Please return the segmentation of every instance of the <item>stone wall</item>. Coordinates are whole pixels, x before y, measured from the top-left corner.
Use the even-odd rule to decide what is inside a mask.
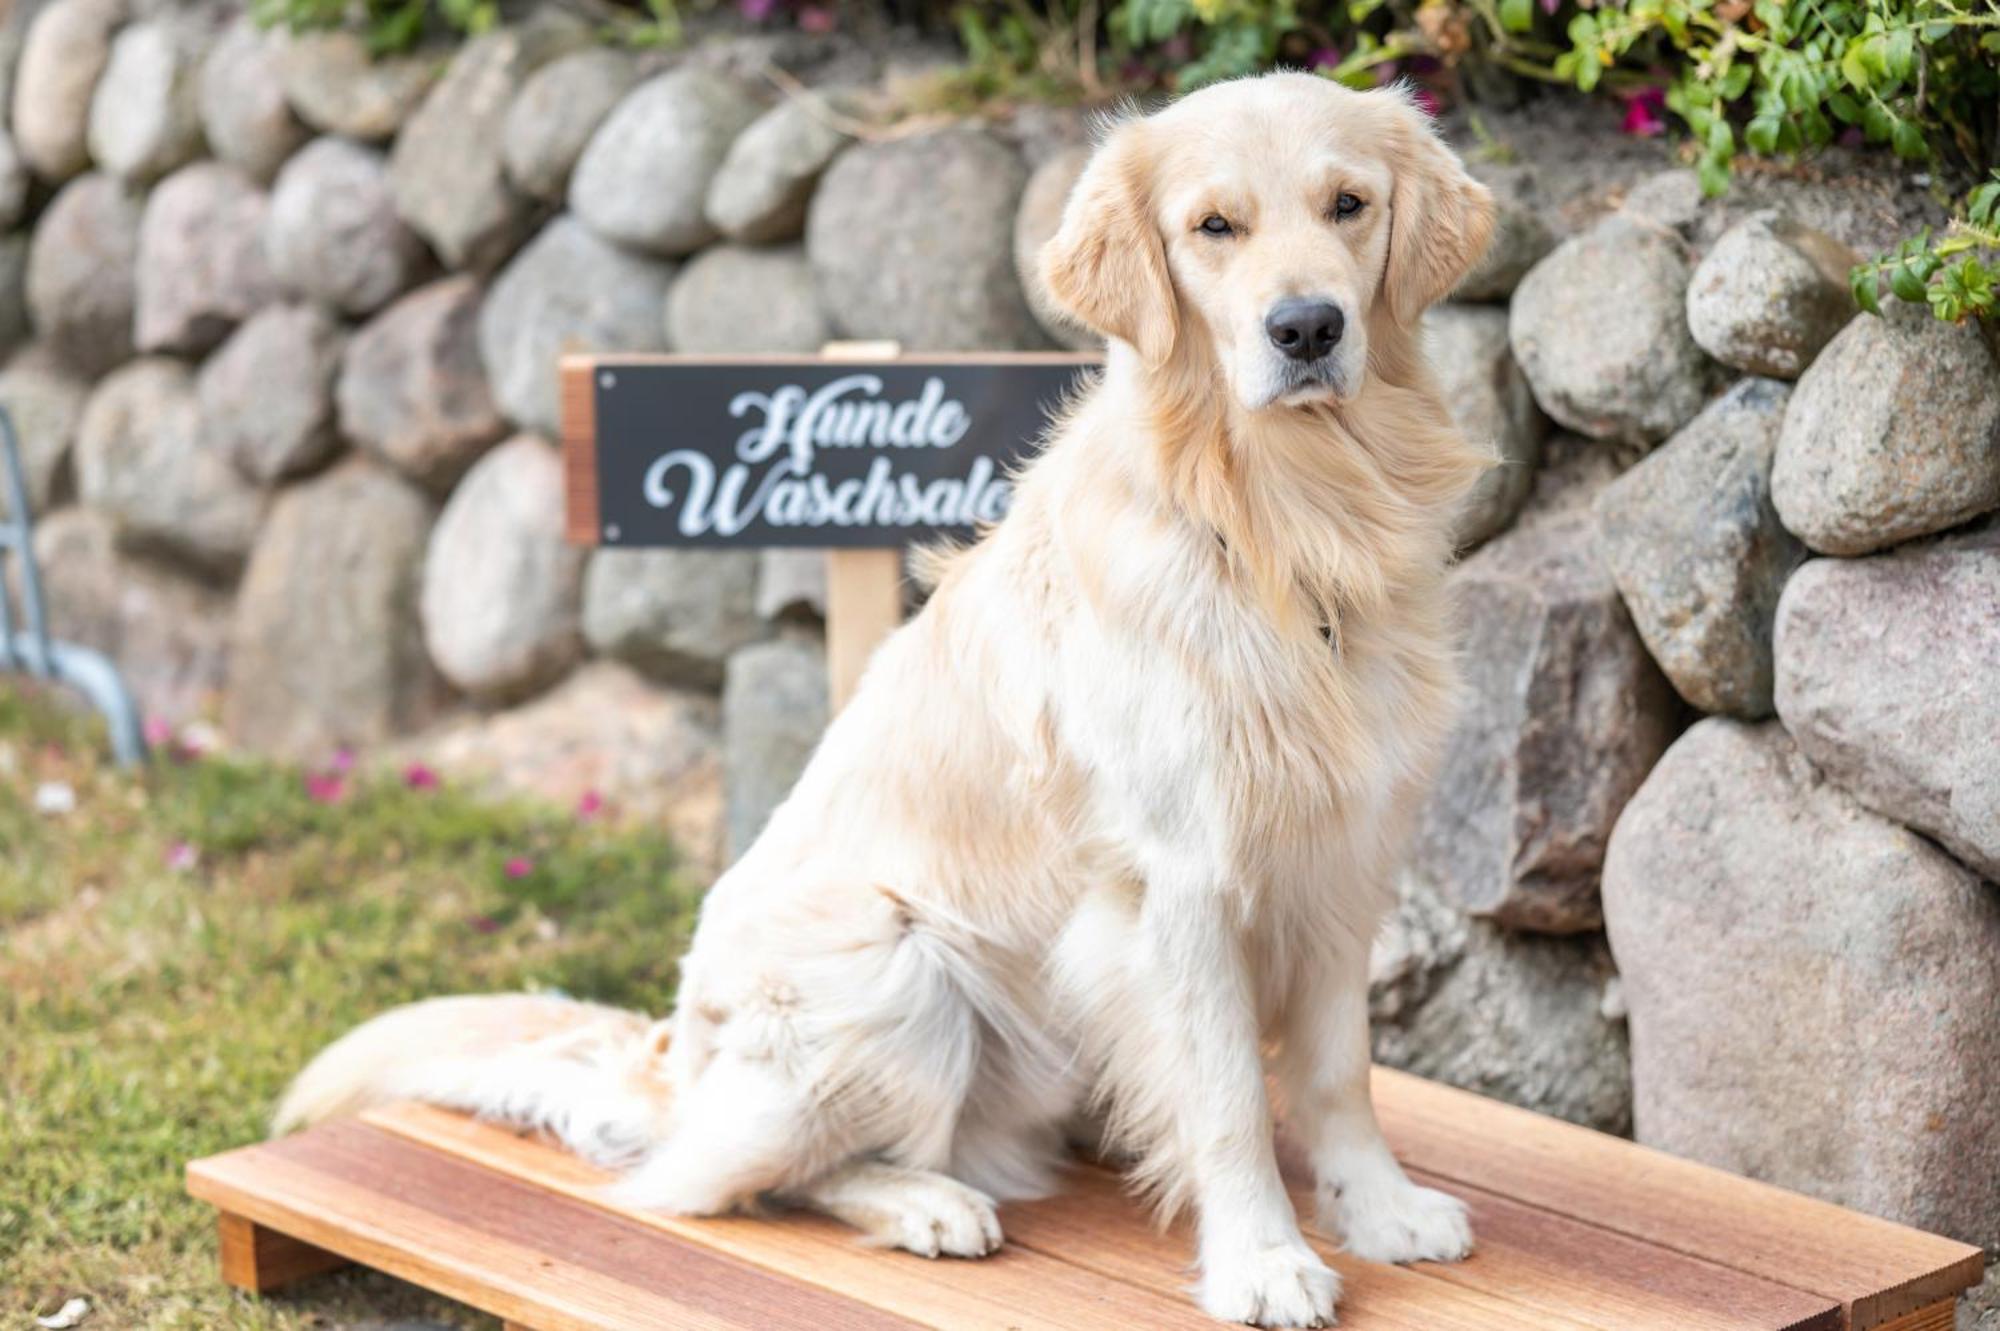
[[[557,12],[534,13],[453,52],[368,64],[348,37],[266,37],[224,10],[53,0],[1,45],[11,129],[0,141],[0,395],[24,430],[59,629],[120,658],[152,716],[170,724],[212,711],[234,744],[312,762],[345,745],[568,801],[595,790],[632,815],[664,818],[704,871],[749,841],[825,725],[824,572],[811,552],[575,551],[562,543],[554,362],[562,351],[805,351],[843,335],[935,349],[1082,346],[1022,278],[1082,163],[1080,118],[1032,111],[994,122],[881,124],[893,67],[854,48],[727,40],[667,58],[605,50]],[[1504,197],[1492,256],[1428,322],[1438,375],[1463,426],[1503,455],[1460,525],[1469,701],[1376,963],[1377,1054],[1389,1062],[1989,1245],[2000,1243],[2000,898],[2000,526],[2000,372],[1980,334],[1911,316],[1855,317],[1842,271],[1884,210],[1815,178],[1747,182],[1726,206],[1701,205],[1689,173],[1639,174],[1584,152],[1585,167],[1478,163]],[[756,67],[770,59],[814,91],[780,98]]]

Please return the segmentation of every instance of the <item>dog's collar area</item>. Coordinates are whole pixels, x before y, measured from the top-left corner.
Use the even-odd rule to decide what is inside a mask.
[[[1338,655],[1340,648],[1337,619],[1322,623],[1318,627],[1318,631],[1324,643]],[[1226,555],[1230,547],[1226,539],[1219,531],[1214,533],[1219,550]]]

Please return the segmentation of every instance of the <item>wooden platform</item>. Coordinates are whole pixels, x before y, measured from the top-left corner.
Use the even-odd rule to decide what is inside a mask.
[[[525,1331],[777,1331],[930,1326],[958,1331],[1085,1331],[1089,1328],[1214,1328],[1186,1297],[1191,1247],[1185,1228],[1157,1234],[1104,1170],[1079,1164],[1060,1197],[1002,1209],[1007,1245],[986,1261],[935,1261],[864,1247],[834,1222],[802,1215],[691,1221],[625,1211],[596,1198],[605,1176],[554,1146],[428,1108],[399,1107],[191,1163],[188,1191],[219,1208],[223,1279],[260,1293],[351,1261],[379,1269],[497,1315]],[[1397,1268],[1356,1261],[1314,1238],[1347,1282],[1340,1323],[1351,1331],[1950,1331],[1955,1295],[1981,1277],[1980,1251],[1394,1072],[1376,1072],[1377,1099],[1388,1135],[1413,1174],[1468,1201],[1479,1247],[1466,1263]]]

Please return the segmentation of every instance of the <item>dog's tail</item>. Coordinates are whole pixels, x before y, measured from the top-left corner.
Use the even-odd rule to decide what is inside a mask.
[[[414,1100],[472,1113],[519,1127],[547,1130],[580,1155],[606,1166],[629,1161],[666,1136],[672,1097],[665,1075],[668,1024],[639,1014],[551,995],[519,995],[441,997],[393,1009],[368,1021],[323,1050],[291,1084],[273,1118],[274,1135],[395,1100]]]

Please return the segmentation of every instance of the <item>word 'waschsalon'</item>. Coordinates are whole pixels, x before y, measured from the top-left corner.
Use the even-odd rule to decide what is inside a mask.
[[[647,469],[643,495],[652,506],[670,510],[679,498],[678,528],[684,536],[735,535],[757,520],[777,527],[917,527],[971,525],[996,521],[1005,514],[1010,488],[989,457],[976,457],[962,477],[926,477],[898,467],[891,453],[877,454],[860,475],[836,480],[814,469],[818,449],[950,449],[965,437],[972,423],[963,403],[946,397],[942,379],[930,377],[917,396],[897,403],[881,398],[884,384],[877,374],[857,373],[838,378],[811,392],[796,384],[738,394],[729,404],[729,415],[740,420],[761,411],[763,421],[737,438],[732,463],[686,447],[665,453]],[[670,483],[677,470],[685,474],[679,495]]]

